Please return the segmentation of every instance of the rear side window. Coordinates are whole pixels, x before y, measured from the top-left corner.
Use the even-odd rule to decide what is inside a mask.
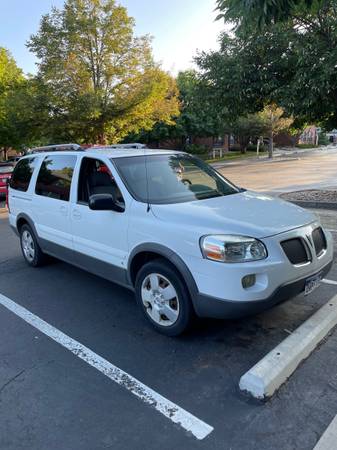
[[[39,195],[65,201],[69,201],[72,177],[77,158],[72,155],[56,155],[54,156],[47,156],[43,161],[38,175],[35,192]]]
[[[34,158],[26,158],[19,161],[15,167],[11,177],[10,183],[10,187],[15,190],[26,192],[28,189],[31,178],[35,167],[36,159]]]

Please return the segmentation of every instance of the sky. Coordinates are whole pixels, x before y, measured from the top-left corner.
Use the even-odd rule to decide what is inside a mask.
[[[136,23],[135,34],[139,35],[148,34],[153,37],[153,51],[156,61],[162,62],[162,67],[175,75],[179,70],[184,70],[193,66],[192,60],[198,50],[216,49],[218,46],[217,41],[218,33],[224,29],[223,21],[215,21],[216,14],[215,10],[215,0],[121,0],[118,2],[127,8],[129,15],[135,18]],[[49,12],[52,6],[62,7],[64,0],[0,0],[0,46],[6,47],[12,54],[25,73],[36,73],[36,59],[25,46],[27,39],[38,30],[41,15]]]

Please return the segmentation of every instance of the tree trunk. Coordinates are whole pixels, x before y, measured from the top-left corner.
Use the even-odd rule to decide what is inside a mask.
[[[247,152],[248,140],[245,138],[241,136],[238,140],[241,148],[240,150],[242,154],[245,154]]]
[[[271,131],[269,138],[269,146],[268,148],[269,158],[273,158],[273,134]]]
[[[106,136],[104,132],[101,132],[98,136],[98,142],[96,142],[100,145],[106,145]]]

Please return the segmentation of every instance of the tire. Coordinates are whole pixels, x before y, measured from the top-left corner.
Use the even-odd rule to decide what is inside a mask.
[[[194,317],[194,312],[188,291],[181,277],[174,267],[164,260],[158,259],[146,263],[138,272],[136,278],[135,287],[136,299],[147,321],[159,332],[168,336],[178,336],[188,329],[191,324]]]
[[[25,260],[28,265],[32,267],[37,267],[41,266],[45,263],[46,259],[46,255],[42,251],[38,243],[34,232],[29,224],[25,224],[19,229],[20,235],[20,241],[22,253]]]

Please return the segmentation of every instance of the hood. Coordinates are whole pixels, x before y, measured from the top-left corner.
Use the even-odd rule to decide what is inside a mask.
[[[183,224],[190,229],[196,229],[202,234],[216,233],[229,234],[237,234],[260,238],[274,235],[309,224],[318,219],[314,214],[298,206],[280,199],[249,191],[246,191],[238,194],[185,203],[161,205],[151,205],[152,211],[157,218],[168,223],[175,223],[179,226]]]

